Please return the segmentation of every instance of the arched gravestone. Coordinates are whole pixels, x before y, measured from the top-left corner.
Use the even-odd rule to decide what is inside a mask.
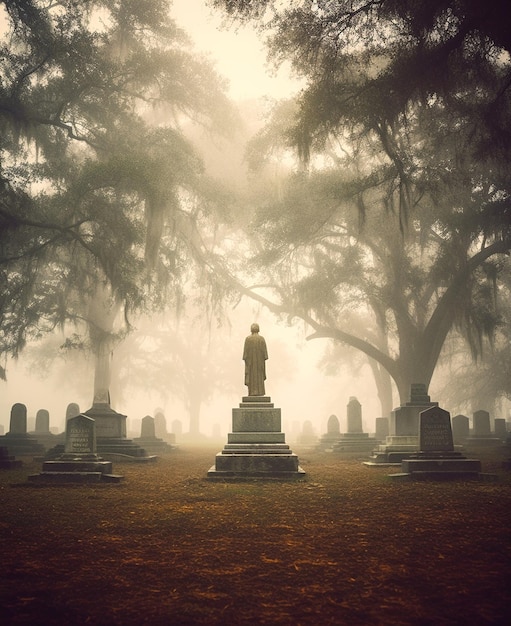
[[[19,403],[15,403],[11,408],[9,433],[15,435],[23,435],[27,434],[27,408],[25,404]]]
[[[8,451],[8,455],[21,456],[34,456],[44,453],[44,446],[40,444],[35,436],[27,432],[27,406],[21,403],[16,403],[11,407],[9,432],[2,437],[1,444],[6,447]]]
[[[327,424],[327,434],[330,435],[340,435],[340,423],[338,418],[335,414],[331,414],[329,418]]]
[[[49,411],[45,409],[39,409],[36,414],[35,429],[36,434],[50,434],[50,418]]]
[[[321,436],[316,449],[323,451],[330,451],[335,443],[339,440],[341,436],[340,429],[340,423],[338,417],[334,414],[329,416],[327,423],[327,432]]]
[[[66,423],[71,418],[76,416],[80,414],[80,408],[78,404],[76,403],[70,403],[67,405],[66,412]]]

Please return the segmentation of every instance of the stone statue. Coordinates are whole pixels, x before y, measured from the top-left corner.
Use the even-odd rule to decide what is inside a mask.
[[[267,349],[265,339],[259,333],[259,325],[255,323],[251,325],[251,335],[245,339],[243,357],[245,364],[245,384],[248,388],[248,396],[265,396],[265,391],[264,381],[266,380],[265,362],[268,358]]]

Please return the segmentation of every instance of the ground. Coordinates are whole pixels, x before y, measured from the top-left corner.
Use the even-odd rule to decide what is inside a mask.
[[[285,483],[213,483],[205,477],[218,449],[184,448],[151,464],[115,463],[113,471],[126,477],[121,484],[34,486],[25,477],[41,470],[41,462],[25,460],[22,470],[0,470],[0,624],[182,625],[250,624],[430,626],[511,624],[511,472],[502,469],[500,457],[482,458],[484,471],[498,473],[498,482],[447,482],[394,483],[386,476],[397,468],[368,468],[356,460],[343,460],[331,454],[295,449],[307,474],[305,481]]]

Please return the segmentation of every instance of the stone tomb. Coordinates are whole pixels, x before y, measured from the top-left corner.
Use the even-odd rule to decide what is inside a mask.
[[[208,478],[216,480],[245,480],[249,479],[284,480],[302,479],[306,473],[300,468],[297,455],[293,453],[285,442],[285,435],[281,430],[281,408],[275,408],[269,396],[244,396],[238,408],[232,408],[232,432],[228,434],[228,441],[221,452],[216,455],[215,463],[208,472]]]
[[[7,447],[0,447],[0,469],[19,469],[22,465],[22,461],[15,458],[14,455],[10,455]]]
[[[419,383],[411,384],[410,395],[410,401],[392,411],[390,419],[390,434],[386,437],[385,442],[378,445],[373,451],[368,461],[364,461],[364,465],[399,465],[402,460],[418,450],[418,440],[419,414],[430,407],[438,406],[438,402],[431,402],[430,397],[427,393],[426,385]]]
[[[41,473],[29,476],[29,480],[34,482],[53,483],[119,482],[124,477],[112,474],[112,462],[100,458],[97,453],[96,432],[96,425],[93,419],[83,414],[80,414],[69,419],[66,424],[66,432],[64,453],[57,459],[44,461]]]
[[[127,438],[126,424],[127,416],[119,413],[111,408],[110,404],[106,402],[94,402],[92,407],[83,414],[95,420],[97,432],[97,441],[98,453],[107,459],[118,461],[122,460],[143,462],[150,461],[156,461],[157,457],[154,455],[149,455],[146,450],[132,440]]]
[[[401,464],[402,473],[390,475],[391,478],[420,480],[429,479],[439,480],[452,479],[481,479],[481,461],[474,459],[468,459],[459,452],[454,450],[451,421],[449,412],[444,410],[437,406],[433,406],[421,412],[419,418],[419,451],[403,460]]]

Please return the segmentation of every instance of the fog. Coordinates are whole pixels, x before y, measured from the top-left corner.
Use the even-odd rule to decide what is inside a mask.
[[[362,404],[364,428],[370,432],[379,413],[375,387],[370,371],[364,367],[357,378],[342,370],[334,375],[326,375],[319,367],[328,340],[306,341],[303,325],[285,326],[263,310],[246,305],[229,313],[229,326],[213,330],[221,344],[231,347],[234,354],[230,370],[232,391],[224,392],[220,386],[201,410],[200,432],[208,437],[218,425],[223,436],[230,430],[231,411],[246,393],[243,383],[243,364],[241,357],[244,339],[253,321],[259,322],[262,335],[266,338],[270,357],[267,366],[267,393],[282,410],[283,428],[290,432],[299,431],[304,421],[311,421],[318,436],[325,431],[328,418],[334,412],[344,424],[347,404],[351,396],[356,396]],[[300,83],[289,75],[286,64],[277,72],[271,72],[266,63],[266,53],[260,40],[250,26],[227,30],[222,27],[222,18],[207,8],[202,0],[175,0],[172,17],[193,39],[195,48],[214,62],[219,73],[229,80],[228,95],[236,101],[288,97],[299,89]],[[43,408],[50,411],[50,427],[60,433],[64,428],[66,406],[72,402],[78,403],[82,412],[91,407],[93,395],[93,360],[82,355],[83,363],[78,364],[75,359],[41,363],[40,346],[29,345],[18,361],[10,361],[7,365],[7,382],[1,382],[0,411],[0,425],[8,432],[11,405],[19,401],[27,405],[29,430],[33,429],[37,410]],[[173,394],[163,397],[161,389],[154,388],[150,380],[132,379],[128,377],[120,389],[111,388],[111,405],[117,411],[128,416],[128,431],[137,435],[141,418],[148,414],[153,415],[156,408],[163,408],[169,432],[174,419],[181,421],[183,432],[188,432],[190,418],[182,401]],[[54,335],[53,344],[57,350],[65,336]],[[215,353],[212,347],[208,358],[215,360]]]
[[[227,318],[223,326],[210,326],[209,330],[214,340],[208,341],[207,355],[198,352],[196,366],[204,366],[213,380],[213,389],[201,406],[199,432],[209,438],[218,427],[223,437],[230,430],[232,409],[246,392],[243,382],[242,346],[252,322],[258,322],[268,345],[267,393],[282,410],[283,430],[295,435],[306,420],[311,421],[318,436],[325,432],[328,417],[335,413],[341,421],[341,431],[345,428],[347,403],[352,395],[361,402],[364,431],[373,432],[375,418],[382,414],[373,375],[369,367],[353,357],[353,351],[346,349],[345,357],[325,363],[325,352],[332,343],[330,339],[306,340],[307,328],[298,321],[291,327],[256,305],[243,301],[242,305],[226,312]],[[223,28],[221,17],[206,6],[204,0],[175,0],[173,14],[176,21],[192,38],[196,49],[214,62],[219,73],[229,80],[228,94],[236,102],[288,97],[300,89],[301,83],[290,76],[286,63],[278,72],[269,71],[264,46],[251,27]],[[18,401],[28,406],[29,430],[33,429],[36,411],[43,408],[50,412],[50,426],[59,432],[63,431],[67,404],[77,402],[83,412],[92,406],[94,362],[83,353],[81,363],[76,356],[52,360],[47,354],[52,345],[57,353],[66,336],[57,334],[44,345],[30,344],[17,362],[7,362],[7,382],[0,382],[0,424],[7,433],[11,406]],[[170,380],[168,387],[153,375],[159,364],[154,364],[150,374],[144,375],[139,366],[125,366],[137,357],[137,344],[120,345],[113,357],[125,362],[121,377],[112,379],[111,407],[128,417],[128,432],[138,437],[141,417],[154,414],[157,408],[164,411],[169,432],[173,421],[180,420],[184,434],[190,429],[190,415],[184,398],[173,387]],[[430,390],[432,394],[443,386],[440,369]],[[221,360],[221,377],[214,365]],[[394,407],[400,403],[394,388]],[[233,169],[229,163],[226,167],[233,177]],[[193,329],[185,328],[183,332],[193,334]],[[503,414],[510,411],[507,403]],[[168,353],[173,350],[169,342]]]
[[[242,359],[243,343],[253,321],[258,321],[268,346],[267,379],[266,392],[282,410],[283,429],[290,434],[297,434],[306,420],[311,421],[318,436],[325,432],[328,418],[333,412],[340,420],[342,430],[346,417],[346,406],[351,396],[356,396],[362,405],[364,430],[371,433],[374,428],[374,418],[379,416],[375,386],[369,369],[362,368],[358,377],[352,376],[346,368],[340,368],[337,374],[330,375],[321,370],[321,361],[328,341],[323,339],[306,341],[303,324],[290,327],[275,319],[271,314],[247,304],[231,313],[230,326],[211,329],[214,339],[208,347],[208,359],[213,363],[228,354],[231,361],[225,365],[225,372],[213,389],[210,400],[203,405],[200,416],[200,432],[207,437],[212,436],[213,430],[219,427],[222,437],[231,429],[231,409],[237,406],[247,391],[243,383],[244,367]],[[1,383],[3,389],[0,401],[0,424],[8,431],[11,405],[19,401],[27,406],[29,430],[34,429],[36,411],[43,408],[50,412],[50,427],[62,432],[64,428],[66,406],[75,401],[83,412],[91,407],[93,394],[93,360],[81,354],[82,363],[77,363],[78,357],[56,360],[49,370],[37,364],[38,352],[42,349],[33,343],[17,362],[11,361],[7,368],[8,381]],[[131,377],[124,373],[122,387],[113,379],[111,393],[111,406],[117,411],[128,416],[128,429],[132,435],[140,436],[140,418],[154,414],[156,408],[163,409],[169,433],[174,420],[181,421],[183,433],[188,433],[190,418],[182,401],[174,394],[168,393],[168,398],[163,397],[165,386],[153,384],[150,376],[145,379],[135,372]],[[58,353],[58,343],[63,338],[55,337]]]

